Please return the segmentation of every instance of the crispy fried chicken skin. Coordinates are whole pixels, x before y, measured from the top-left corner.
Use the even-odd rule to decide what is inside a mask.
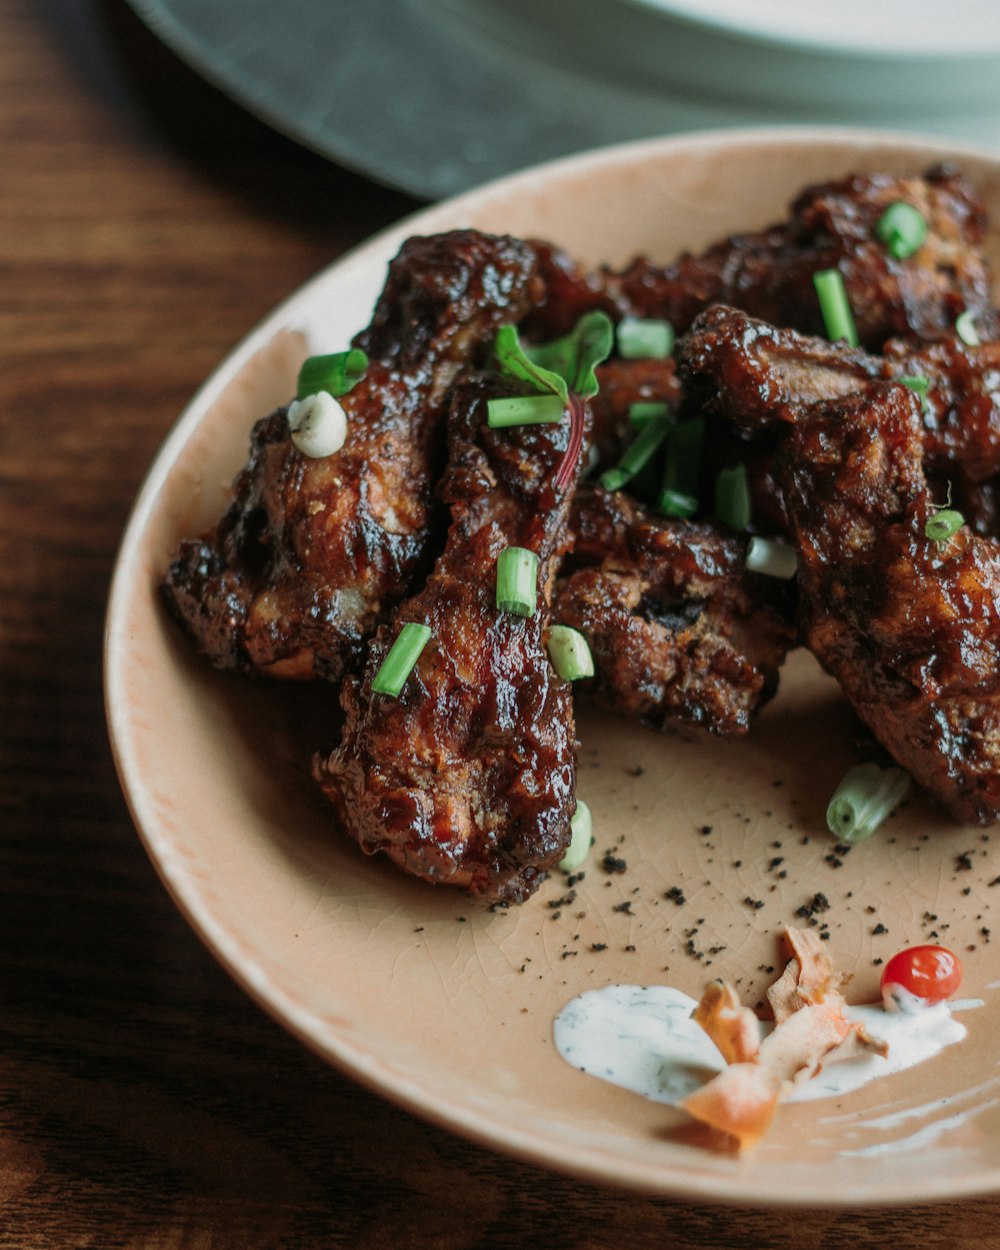
[[[285,408],[263,419],[253,428],[248,462],[236,480],[234,501],[214,531],[181,545],[163,586],[169,606],[203,651],[218,666],[277,677],[337,679],[360,659],[364,638],[410,590],[415,576],[425,567],[434,519],[433,480],[448,389],[459,372],[473,364],[504,322],[517,320],[541,297],[535,252],[522,241],[467,231],[408,240],[392,263],[370,326],[354,340],[370,357],[366,376],[341,400],[349,422],[345,447],[330,457],[315,460],[300,453],[291,441]]]
[[[586,684],[596,703],[662,729],[697,729],[716,734],[745,734],[757,710],[776,691],[780,666],[795,639],[788,584],[746,571],[746,539],[724,534],[713,524],[654,518],[626,495],[592,487],[577,492],[572,516],[575,544],[569,572],[556,586],[555,619],[581,631],[588,638],[595,663],[595,678]]]
[[[792,403],[778,391],[764,394],[752,375],[742,375],[738,352],[731,367],[716,354],[710,374],[697,375],[705,363],[698,322],[680,352],[684,375],[717,387],[716,407],[751,430],[774,424],[782,429],[774,451],[774,476],[782,494],[789,532],[799,550],[800,615],[804,641],[840,684],[854,708],[896,760],[961,820],[987,824],[1000,816],[1000,545],[963,527],[946,542],[929,539],[924,529],[936,506],[924,469],[926,453],[920,398],[906,385],[873,379],[853,393],[809,403]]]
[[[341,745],[313,765],[317,778],[338,811],[342,826],[369,853],[382,852],[409,872],[435,883],[457,886],[488,899],[517,902],[530,895],[568,846],[575,801],[575,739],[571,686],[552,669],[545,646],[552,586],[568,540],[568,517],[574,486],[559,491],[553,482],[567,448],[569,422],[491,430],[487,425],[487,399],[520,391],[498,375],[463,378],[452,391],[448,417],[449,462],[440,491],[452,514],[446,546],[422,590],[400,606],[393,621],[375,633],[362,677],[345,679],[340,696],[346,719]],[[509,546],[528,548],[538,556],[538,606],[530,618],[498,610],[496,603],[497,558]],[[371,684],[403,622],[425,623],[432,634],[398,699],[373,692]]]
[[[855,175],[804,190],[792,204],[788,220],[756,233],[731,236],[699,255],[687,254],[665,268],[642,256],[621,273],[603,272],[606,304],[633,315],[667,318],[680,333],[710,304],[727,303],[776,325],[822,335],[823,326],[812,277],[817,271],[834,268],[842,273],[862,345],[876,351],[891,337],[934,339],[949,332],[959,314],[969,309],[982,338],[997,338],[998,323],[982,249],[987,217],[984,207],[967,183],[951,169],[935,168],[922,177],[899,177],[887,174]],[[885,208],[900,200],[919,209],[928,225],[927,238],[914,256],[895,260],[874,230]]]

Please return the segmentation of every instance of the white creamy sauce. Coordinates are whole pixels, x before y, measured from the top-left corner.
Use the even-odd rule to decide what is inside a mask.
[[[722,1056],[699,1025],[690,1018],[697,1002],[674,987],[614,985],[584,993],[567,1003],[554,1023],[554,1041],[561,1056],[576,1068],[659,1102],[677,1104],[726,1066]],[[805,1100],[846,1094],[878,1077],[901,1071],[925,1060],[966,1037],[966,1027],[952,1017],[951,1011],[982,1005],[978,1001],[969,1000],[907,1012],[888,1012],[881,1006],[847,1007],[846,1015],[889,1044],[888,1057],[870,1054],[826,1066],[816,1077],[796,1087],[789,1100]]]

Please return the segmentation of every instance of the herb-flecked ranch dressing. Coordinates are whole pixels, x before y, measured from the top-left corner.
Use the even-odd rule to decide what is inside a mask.
[[[557,1050],[567,1062],[586,1073],[666,1104],[677,1104],[725,1067],[724,1059],[700,1026],[689,1017],[697,1004],[690,996],[670,986],[613,985],[583,993],[567,1003],[554,1022],[554,1039]],[[818,1076],[796,1087],[789,1099],[804,1100],[847,1094],[874,1079],[915,1066],[966,1037],[966,1027],[952,1017],[951,1011],[982,1005],[975,999],[906,1012],[888,1012],[881,1006],[846,1007],[846,1017],[863,1023],[869,1032],[889,1043],[888,1057],[871,1054],[826,1066]]]

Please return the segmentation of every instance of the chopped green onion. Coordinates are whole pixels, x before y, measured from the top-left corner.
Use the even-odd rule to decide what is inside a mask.
[[[431,636],[431,629],[425,624],[407,622],[402,627],[393,645],[383,660],[371,684],[372,692],[397,697]]]
[[[831,269],[814,273],[814,284],[819,301],[827,336],[832,342],[841,339],[846,340],[849,346],[858,347],[859,340],[842,275],[835,269]]]
[[[704,437],[704,422],[700,417],[678,424],[671,429],[664,468],[662,487],[656,502],[656,511],[662,515],[677,517],[691,517],[698,509],[698,490],[702,444]]]
[[[346,352],[308,357],[302,365],[297,380],[297,398],[302,399],[322,391],[338,397],[347,393],[363,378],[368,366],[368,358],[361,349],[352,349]]]
[[[975,325],[974,319],[970,310],[965,310],[955,320],[955,330],[960,340],[968,346],[981,346],[981,341]]]
[[[558,868],[565,873],[571,873],[581,867],[586,860],[593,842],[592,829],[592,817],[589,807],[583,800],[578,798],[575,812],[571,820],[571,838],[570,843],[563,857],[558,863]]]
[[[608,470],[600,476],[600,483],[606,490],[613,491],[621,488],[645,467],[667,437],[670,427],[669,420],[661,418],[647,420],[620,458],[617,467]]]
[[[930,540],[940,543],[947,542],[965,523],[965,519],[961,512],[953,509],[941,509],[928,518],[924,527],[925,536]]]
[[[745,560],[746,567],[751,571],[778,578],[789,579],[796,575],[798,564],[798,557],[795,549],[781,542],[755,536],[750,539]]]
[[[887,207],[875,226],[875,233],[884,244],[891,256],[898,260],[905,259],[914,254],[922,245],[927,237],[928,229],[927,223],[920,211],[910,204],[902,201],[897,201]]]
[[[698,497],[671,490],[661,490],[656,500],[656,510],[658,514],[667,517],[680,518],[685,519],[694,516],[698,510],[699,502]]]
[[[488,415],[488,424],[490,428],[499,428],[542,423],[556,423],[562,420],[565,410],[565,404],[560,396],[553,394],[535,394],[526,396],[516,396],[490,399],[487,403]]]
[[[663,359],[669,357],[674,347],[675,335],[672,325],[666,320],[626,317],[617,326],[617,347],[619,355],[625,359],[648,358]]]
[[[722,469],[717,476],[715,488],[715,515],[718,520],[737,530],[746,530],[750,524],[751,514],[751,503],[748,479],[745,464]]]
[[[830,801],[827,810],[827,826],[839,841],[850,844],[869,838],[906,795],[910,785],[910,776],[899,768],[882,769],[870,762],[850,769],[840,783]]]
[[[641,401],[630,404],[628,412],[630,424],[637,429],[643,426],[653,419],[666,418],[669,413],[668,405],[664,402],[648,401]]]
[[[568,626],[556,624],[550,628],[547,647],[549,655],[558,675],[565,680],[572,681],[593,676],[595,671],[592,655],[586,637],[577,630]]]
[[[928,408],[928,396],[930,388],[930,381],[926,376],[918,375],[901,375],[896,380],[915,392],[920,398],[922,411],[926,412]]]
[[[533,616],[536,605],[538,557],[533,551],[518,547],[508,547],[500,553],[497,563],[496,606],[498,610],[525,617]]]

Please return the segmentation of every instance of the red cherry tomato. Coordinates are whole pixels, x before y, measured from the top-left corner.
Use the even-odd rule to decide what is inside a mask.
[[[930,1005],[940,1003],[951,997],[958,989],[962,980],[962,966],[957,956],[945,948],[933,945],[922,945],[903,950],[892,957],[885,966],[880,980],[884,997],[887,985],[896,985]]]

